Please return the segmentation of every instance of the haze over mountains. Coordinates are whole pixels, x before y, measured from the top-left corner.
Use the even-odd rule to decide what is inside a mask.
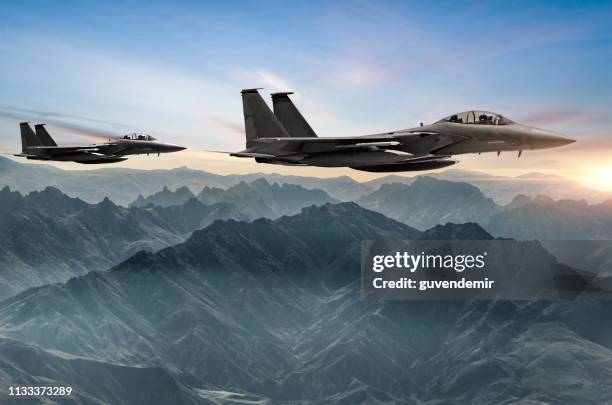
[[[87,202],[96,203],[107,197],[119,205],[126,206],[136,200],[139,195],[148,196],[161,190],[166,186],[172,190],[185,186],[196,193],[206,187],[214,187],[226,189],[243,181],[248,183],[263,177],[270,183],[300,185],[305,188],[325,191],[330,197],[342,201],[353,201],[377,190],[382,184],[399,183],[410,184],[417,177],[387,176],[367,182],[360,183],[347,176],[324,179],[319,178],[256,173],[243,175],[220,175],[183,167],[169,170],[144,170],[109,168],[85,171],[68,171],[46,165],[35,165],[17,162],[0,156],[0,185],[25,193],[35,190],[41,190],[49,186],[56,186],[69,196],[78,197]],[[423,175],[448,180],[466,182],[479,187],[484,194],[499,204],[508,204],[518,193],[533,197],[539,194],[544,194],[555,199],[585,199],[592,203],[598,203],[612,197],[610,193],[594,190],[567,179],[560,177],[535,173],[517,177],[494,176],[483,173],[452,169],[439,173],[424,173]]]
[[[129,209],[117,205],[108,199],[93,205],[66,196],[54,187],[24,196],[5,187],[0,193],[0,226],[3,230],[0,240],[4,248],[0,254],[0,262],[8,269],[0,273],[0,297],[6,297],[31,286],[64,280],[88,271],[106,269],[140,250],[154,251],[183,241],[194,230],[203,228],[217,219],[232,218],[250,221],[261,217],[276,218],[297,213],[304,207],[336,201],[323,191],[289,184],[278,185],[261,178],[248,183],[241,182],[227,189],[205,187],[196,195],[185,186],[173,192],[166,187],[150,196],[138,198]],[[612,239],[612,201],[589,205],[586,201],[554,200],[546,196],[530,197],[518,195],[507,205],[501,206],[485,196],[475,187],[465,183],[440,180],[427,176],[420,176],[410,184],[393,183],[387,184],[357,200],[359,204],[423,231],[445,223],[478,223],[494,236],[521,239],[557,240]],[[612,258],[612,252],[604,247],[596,253],[591,264],[601,271]]]
[[[508,205],[498,205],[492,199],[488,198],[477,188],[466,183],[445,181],[426,176],[422,176],[409,185],[399,183],[382,185],[380,189],[357,200],[358,204],[422,230],[448,222],[476,222],[496,237],[504,237],[522,240],[612,240],[612,199],[596,204],[590,204],[584,200],[554,200],[547,196],[539,195],[534,198],[518,194]]]
[[[467,183],[443,180],[423,174],[407,183],[381,183],[380,188],[357,199],[358,204],[424,231],[439,224],[474,222],[479,224],[496,236],[527,240],[533,239],[546,240],[583,240],[612,239],[612,198],[599,203],[589,203],[584,199],[571,200],[567,199],[556,200],[548,196],[539,194],[534,197],[518,194],[508,204],[502,205],[482,193],[478,188]],[[273,218],[297,213],[302,207],[336,201],[324,192],[287,184],[271,184],[262,177],[250,183],[242,182],[225,190],[206,187],[196,196],[187,186],[172,191],[167,188],[146,197],[140,196],[130,206],[145,206],[149,204],[163,206],[181,204],[194,197],[205,203],[228,202],[235,205],[250,218],[263,217]]]
[[[526,195],[533,198],[539,195],[546,195],[556,200],[563,199],[584,199],[592,203],[598,203],[612,198],[612,193],[603,191],[593,190],[579,183],[560,176],[533,172],[514,177],[497,176],[479,172],[456,169],[451,169],[431,176],[443,180],[468,183],[479,188],[484,195],[491,198],[497,203],[503,205],[508,204],[517,195]]]

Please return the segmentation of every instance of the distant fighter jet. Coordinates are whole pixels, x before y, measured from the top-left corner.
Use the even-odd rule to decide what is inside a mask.
[[[35,160],[60,161],[69,161],[86,164],[112,163],[127,160],[126,155],[145,154],[156,154],[173,152],[184,150],[186,147],[156,141],[156,139],[148,135],[135,133],[112,139],[107,142],[98,144],[78,146],[58,146],[48,133],[43,124],[36,124],[34,133],[27,122],[20,123],[22,146],[22,153],[13,155]]]
[[[520,158],[523,150],[545,149],[565,145],[576,141],[548,131],[516,123],[499,114],[485,111],[468,111],[451,115],[433,124],[414,128],[364,136],[344,137],[325,137],[319,138],[289,98],[290,92],[272,94],[274,113],[265,103],[257,89],[244,89],[242,93],[246,138],[246,150],[229,154],[233,156],[253,158],[259,163],[329,167],[349,167],[353,169],[371,172],[394,172],[438,169],[458,163],[450,158],[455,155],[471,153],[517,151]]]

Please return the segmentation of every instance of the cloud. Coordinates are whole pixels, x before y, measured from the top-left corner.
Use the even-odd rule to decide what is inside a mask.
[[[541,45],[588,37],[593,28],[586,24],[560,24],[555,20],[536,19],[528,10],[509,12],[506,3],[463,4],[459,7],[449,7],[442,12],[434,13],[434,18],[423,18],[421,9],[413,12],[401,6],[371,2],[354,1],[333,6],[322,17],[321,31],[328,37],[322,49],[330,51],[312,60],[319,65],[319,78],[332,86],[365,89],[408,78],[414,79],[454,70],[461,72],[464,67],[477,65],[504,55]],[[517,29],[516,20],[523,24]]]
[[[229,112],[241,116],[237,85],[207,78],[207,75],[196,75],[183,69],[97,50],[78,46],[49,38],[27,36],[10,45],[12,50],[23,55],[3,80],[21,80],[29,74],[36,74],[26,70],[35,64],[25,63],[28,55],[36,55],[36,65],[44,65],[46,70],[54,73],[52,83],[45,76],[43,83],[47,91],[42,93],[30,83],[25,86],[26,90],[19,93],[19,102],[9,101],[8,97],[1,97],[0,107],[5,113],[23,120],[43,122],[69,131],[74,135],[97,139],[102,139],[130,132],[145,132],[180,144],[191,145],[199,143],[213,144],[224,140],[217,138],[211,121],[202,116],[202,111],[211,116],[222,117]],[[62,111],[57,111],[56,105],[61,105]],[[43,47],[47,52],[36,52]],[[228,145],[217,145],[224,148]]]
[[[205,118],[207,121],[216,126],[222,128],[235,135],[244,136],[244,127],[242,124],[217,116],[206,115]]]
[[[124,128],[133,126],[122,123],[82,116],[80,115],[69,114],[52,111],[39,110],[22,108],[9,106],[0,105],[0,109],[14,111],[18,113],[22,113],[27,114],[31,116],[36,116],[40,118],[71,118],[79,120],[92,122],[107,125],[115,126]]]
[[[120,136],[117,132],[93,128],[73,123],[68,121],[51,118],[46,118],[45,123],[54,128],[65,130],[73,135],[88,139],[99,140],[105,140]],[[9,110],[0,108],[0,117],[8,118],[14,120],[22,122],[39,121],[41,117],[39,115],[32,113],[25,113],[26,110],[15,109]],[[59,117],[62,114],[58,114]]]
[[[339,72],[339,81],[351,87],[358,87],[362,88],[367,87],[372,87],[389,79],[393,76],[392,72],[375,66],[363,64],[356,66],[347,68],[343,73]]]

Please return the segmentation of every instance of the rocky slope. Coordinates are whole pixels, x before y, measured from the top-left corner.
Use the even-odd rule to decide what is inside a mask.
[[[534,402],[553,403],[605,403],[612,400],[612,329],[606,321],[611,307],[605,302],[416,302],[364,300],[359,287],[359,241],[365,239],[434,238],[491,239],[477,224],[439,226],[424,233],[351,203],[305,208],[301,214],[274,220],[260,219],[252,222],[218,221],[194,234],[185,242],[155,253],[140,252],[107,272],[96,272],[59,284],[29,290],[0,303],[0,334],[33,346],[99,362],[165,370],[178,387],[187,387],[186,404],[194,394],[208,400],[229,398],[280,403],[419,403],[434,404]],[[21,366],[1,368],[9,381]],[[80,391],[103,399],[84,385]],[[542,251],[542,257],[554,264],[554,258]],[[36,369],[26,375],[36,380]]]

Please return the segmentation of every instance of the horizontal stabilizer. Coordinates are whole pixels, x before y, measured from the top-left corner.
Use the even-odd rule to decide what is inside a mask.
[[[16,154],[8,153],[4,153],[6,154],[18,157],[37,157],[37,155],[32,154],[20,153]]]

